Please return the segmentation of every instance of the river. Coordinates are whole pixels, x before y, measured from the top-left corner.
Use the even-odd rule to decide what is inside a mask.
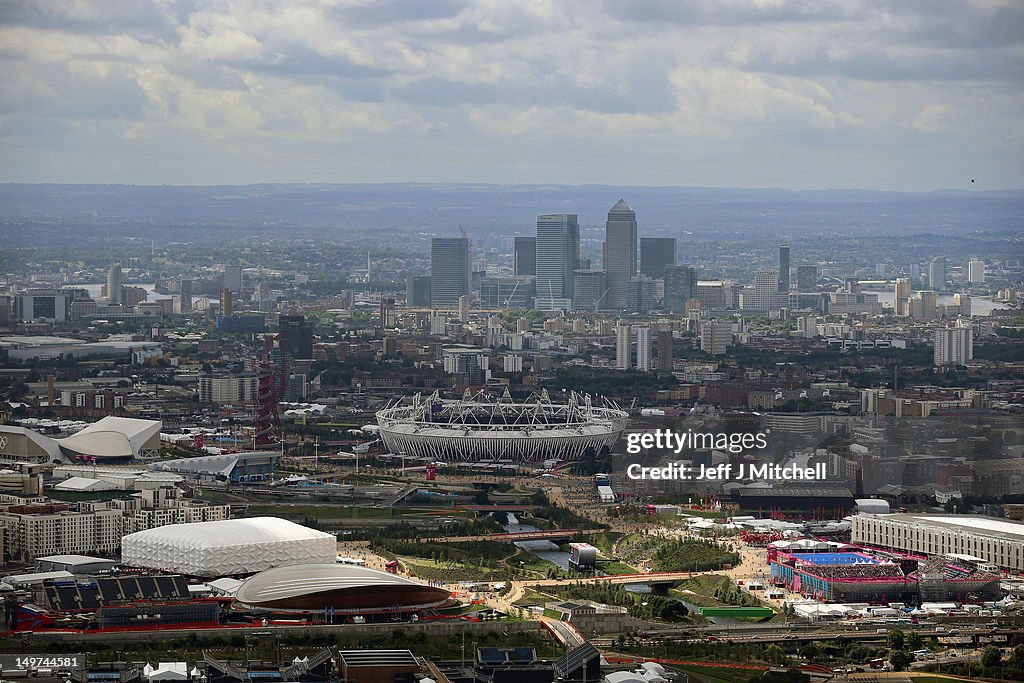
[[[562,569],[568,571],[569,567],[569,553],[560,550],[558,545],[550,541],[544,540],[537,541],[524,541],[513,543],[516,547],[533,554],[542,559],[551,561]],[[514,533],[539,531],[534,525],[521,524],[514,514],[508,513],[508,523],[503,525],[507,532]]]

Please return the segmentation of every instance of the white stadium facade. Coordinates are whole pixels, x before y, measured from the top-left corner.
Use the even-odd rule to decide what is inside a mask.
[[[125,565],[180,573],[191,576],[208,577],[247,574],[285,565],[312,563],[333,563],[337,556],[337,540],[335,536],[275,517],[251,518],[167,525],[126,535],[122,540],[122,561]]]
[[[386,407],[376,413],[380,437],[392,453],[443,461],[500,461],[531,462],[552,459],[571,460],[610,451],[627,425],[628,414],[609,401],[596,406],[589,395],[570,393],[564,403],[553,403],[545,391],[522,403],[513,402],[507,393],[498,400],[481,393],[456,400],[440,398],[437,392],[426,398],[419,394]]]

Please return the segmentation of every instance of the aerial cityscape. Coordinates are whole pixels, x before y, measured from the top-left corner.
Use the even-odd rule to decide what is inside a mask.
[[[129,3],[119,6],[12,3],[0,26],[9,96],[0,125],[6,149],[0,207],[0,681],[87,682],[596,683],[1024,680],[1024,196],[1019,123],[1022,7],[1009,3],[950,3],[937,12],[885,4],[725,3],[491,3],[463,2]],[[969,122],[963,93],[950,80],[988,104]]]

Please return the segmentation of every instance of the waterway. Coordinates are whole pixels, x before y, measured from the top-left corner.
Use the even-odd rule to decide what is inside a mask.
[[[552,562],[564,570],[569,571],[569,553],[560,550],[558,545],[550,541],[544,540],[524,541],[514,543],[515,546],[540,558]],[[527,524],[521,524],[514,514],[508,512],[508,521],[504,526],[507,532],[514,533],[539,531],[537,527]]]

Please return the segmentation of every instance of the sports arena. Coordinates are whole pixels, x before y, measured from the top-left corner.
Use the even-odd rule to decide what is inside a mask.
[[[458,400],[440,398],[437,392],[426,398],[419,394],[386,407],[376,413],[380,435],[386,447],[393,452],[442,461],[469,461],[502,460],[517,462],[530,462],[548,459],[576,459],[609,451],[627,425],[628,414],[609,401],[603,399],[598,406],[589,395],[570,393],[564,403],[552,402],[546,390],[522,403],[513,402],[508,394],[496,399],[481,392]]]
[[[929,558],[912,555],[864,550],[858,547],[826,542],[779,542],[768,545],[772,584],[826,602],[886,604],[893,602],[919,603],[929,601],[955,600],[961,602],[975,602],[999,597],[999,574],[976,558],[955,555]]]
[[[383,614],[395,616],[444,606],[451,602],[451,595],[447,590],[430,586],[393,574],[363,567],[333,564],[302,564],[279,567],[259,573],[247,579],[237,590],[237,608],[275,613],[314,612],[323,611],[330,616],[359,615],[366,617]]]

